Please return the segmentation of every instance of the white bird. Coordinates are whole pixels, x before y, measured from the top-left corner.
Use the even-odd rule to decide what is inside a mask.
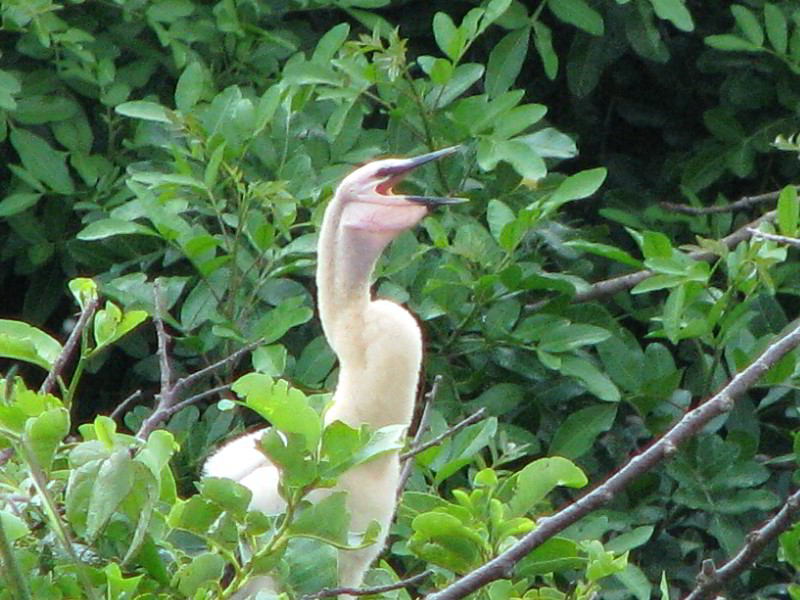
[[[396,424],[408,426],[412,417],[422,358],[422,336],[414,317],[402,307],[387,300],[372,300],[370,296],[371,274],[382,251],[397,235],[417,224],[433,206],[461,202],[461,198],[416,196],[393,193],[392,186],[418,166],[454,153],[460,147],[452,147],[411,158],[378,160],[360,167],[342,181],[325,212],[319,236],[317,273],[318,305],[323,330],[340,363],[338,383],[331,406],[325,415],[325,424],[339,420],[353,427],[366,423],[373,429]],[[334,489],[348,492],[346,505],[351,517],[350,531],[364,531],[372,520],[380,522],[381,534],[375,544],[361,550],[339,551],[339,584],[346,587],[359,587],[367,569],[383,548],[394,512],[400,473],[399,453],[393,452],[351,469],[340,477]],[[253,492],[250,508],[274,514],[286,509],[278,492],[279,470],[255,447],[264,430],[237,439],[222,448],[205,463],[205,475],[235,479]],[[276,591],[274,582],[269,577],[258,577],[234,596],[237,600],[246,598],[261,589]]]

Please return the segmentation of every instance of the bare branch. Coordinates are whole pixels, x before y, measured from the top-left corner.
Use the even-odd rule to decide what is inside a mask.
[[[53,387],[57,380],[61,375],[67,363],[72,356],[81,339],[84,331],[97,309],[99,302],[99,298],[94,295],[86,304],[81,312],[79,319],[69,336],[61,352],[53,364],[39,390],[39,394],[43,394],[51,392]]]
[[[746,209],[758,204],[777,200],[781,191],[774,191],[752,196],[744,196],[736,201],[726,205],[718,205],[706,207],[695,207],[690,205],[667,202],[661,202],[660,206],[665,209],[685,214],[694,215],[703,215],[714,214]]]
[[[781,533],[792,525],[793,516],[800,508],[800,489],[790,496],[780,511],[764,524],[761,528],[751,531],[745,538],[745,544],[738,554],[718,569],[714,565],[712,560],[704,561],[703,568],[697,578],[697,586],[684,600],[700,600],[721,589],[724,584],[740,574],[752,564],[763,549]]]
[[[442,376],[437,374],[434,378],[431,388],[423,397],[424,407],[415,436],[410,446],[412,450],[417,447],[422,443],[422,438],[427,430],[431,412],[432,406],[438,394],[439,387],[442,381]],[[401,462],[405,461],[402,468],[400,479],[396,492],[398,499],[402,494],[406,484],[409,478],[414,464],[401,457]]]
[[[355,596],[362,596],[378,594],[411,586],[422,582],[433,574],[433,570],[427,570],[417,575],[391,584],[367,588],[353,588],[349,587],[335,588],[326,588],[314,594],[303,596],[302,600],[311,600],[338,596],[344,594]]]
[[[645,269],[632,273],[597,282],[591,285],[587,289],[578,291],[571,300],[574,303],[586,302],[627,290],[652,276],[655,272]],[[762,222],[774,220],[777,211],[770,211],[720,240],[724,245],[730,249],[751,236],[751,230],[757,228]],[[688,255],[696,261],[711,261],[717,256],[711,251],[696,251]],[[547,301],[541,301],[531,306],[536,309]]]
[[[487,407],[483,407],[464,419],[441,434],[425,443],[418,446],[400,455],[400,460],[404,461],[430,448],[439,444],[448,437],[453,435],[469,425],[479,422],[488,416]]]
[[[231,389],[232,384],[223,384],[199,393],[179,402],[165,410],[164,420],[179,412],[184,408],[206,398]]]
[[[791,237],[767,233],[753,228],[749,228],[749,232],[755,237],[795,247],[800,248],[800,239]]]
[[[187,387],[195,383],[209,374],[229,364],[235,363],[243,356],[257,347],[262,343],[263,337],[242,347],[226,357],[204,368],[178,380],[174,385],[173,392],[177,394]]]
[[[800,344],[800,321],[795,321],[792,330],[769,346],[757,359],[731,379],[726,385],[711,398],[686,414],[662,436],[641,453],[635,456],[605,482],[553,515],[538,520],[536,529],[523,537],[519,542],[484,565],[468,574],[446,588],[428,596],[428,600],[458,600],[491,582],[511,575],[516,564],[534,549],[584,516],[606,504],[632,481],[639,477],[676,452],[678,446],[696,434],[712,419],[731,410],[733,406],[733,400],[754,385],[762,375],[787,353]]]
[[[171,384],[172,376],[168,353],[169,336],[166,332],[163,321],[163,315],[166,311],[159,283],[156,281],[153,287],[154,303],[155,308],[154,315],[158,345],[157,353],[160,367],[160,392],[158,396],[158,403],[154,411],[141,425],[137,434],[138,439],[146,440],[149,435],[166,417],[166,412],[175,402],[174,389]]]
[[[127,408],[129,405],[142,396],[142,391],[139,389],[131,394],[117,406],[111,414],[110,419],[115,420],[119,418]]]
[[[154,411],[142,424],[136,436],[141,439],[146,439],[148,435],[162,423],[187,406],[207,397],[221,392],[230,388],[230,384],[226,384],[201,392],[182,401],[178,401],[180,393],[190,386],[221,367],[237,362],[241,357],[255,348],[261,343],[260,339],[244,346],[228,356],[173,383],[167,348],[169,337],[165,330],[163,322],[163,315],[165,310],[159,287],[157,283],[154,287],[155,304],[156,308],[154,318],[158,341],[158,354],[161,373],[161,386],[157,405]]]

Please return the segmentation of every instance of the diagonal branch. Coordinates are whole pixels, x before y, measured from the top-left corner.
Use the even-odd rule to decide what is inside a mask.
[[[311,600],[332,597],[336,597],[340,595],[362,596],[379,594],[411,586],[422,582],[433,574],[433,570],[427,570],[417,575],[391,584],[367,588],[354,588],[350,587],[336,588],[326,588],[314,594],[303,596],[301,600]]]
[[[446,438],[453,435],[469,425],[476,423],[484,419],[488,414],[487,408],[483,407],[474,413],[429,441],[413,447],[408,451],[400,455],[400,460],[403,461],[407,460],[431,447],[438,445]]]
[[[683,600],[700,600],[721,589],[725,583],[740,574],[751,565],[765,547],[792,525],[792,517],[800,508],[800,489],[791,495],[778,513],[765,523],[762,527],[751,532],[745,538],[746,543],[736,556],[717,569],[711,560],[704,561],[702,570],[697,579],[697,587]]]
[[[767,233],[756,229],[751,228],[750,231],[751,235],[755,237],[795,247],[800,249],[800,239],[791,237]]]
[[[165,331],[163,320],[165,309],[160,289],[157,283],[154,287],[155,307],[154,318],[158,342],[158,354],[161,376],[160,391],[158,395],[158,403],[154,411],[141,425],[136,435],[140,439],[145,440],[150,433],[176,413],[185,407],[211,395],[228,389],[230,385],[226,384],[202,392],[179,402],[180,394],[188,387],[219,368],[238,361],[244,355],[260,345],[261,339],[246,345],[224,358],[172,383],[172,372],[169,360],[168,351],[169,334]]]
[[[446,588],[428,596],[428,600],[458,600],[496,580],[510,577],[516,564],[535,548],[584,516],[606,504],[632,481],[675,453],[679,445],[698,433],[712,419],[732,409],[734,399],[755,384],[761,376],[785,355],[800,344],[800,321],[795,321],[791,330],[772,344],[746,368],[735,376],[718,392],[711,398],[686,414],[662,436],[641,453],[634,457],[602,484],[553,515],[538,520],[536,529],[523,537],[519,542],[484,565],[468,574]]]
[[[695,207],[690,205],[667,202],[661,202],[660,206],[668,210],[685,214],[694,215],[703,215],[714,214],[746,209],[758,204],[777,200],[780,194],[780,190],[751,196],[743,196],[738,200],[729,204],[704,207]]]
[[[656,274],[647,268],[639,271],[597,282],[585,289],[579,291],[572,297],[571,302],[576,303],[587,302],[633,288],[639,283]],[[774,220],[777,212],[773,210],[763,215],[720,240],[726,247],[730,249],[752,236],[751,229],[756,229],[762,222]],[[711,251],[696,251],[688,255],[696,261],[711,261],[717,256]],[[533,308],[537,308],[548,301],[545,300],[534,304]]]
[[[95,294],[86,304],[82,310],[79,319],[69,336],[61,352],[53,364],[39,390],[39,394],[43,394],[51,392],[54,385],[62,373],[67,363],[72,356],[81,339],[83,333],[92,317],[95,313],[99,304],[99,299]]]

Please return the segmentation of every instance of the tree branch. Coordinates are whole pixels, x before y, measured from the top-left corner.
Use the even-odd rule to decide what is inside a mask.
[[[410,445],[410,450],[418,447],[422,442],[422,438],[427,430],[433,404],[438,394],[439,387],[442,381],[442,376],[437,374],[434,378],[431,388],[423,397],[424,405],[422,414],[420,418],[416,433]],[[398,500],[402,494],[406,484],[409,478],[413,467],[413,463],[401,457],[400,459],[403,464],[399,483],[396,492]]]
[[[587,289],[578,291],[570,301],[574,303],[586,302],[627,290],[656,274],[647,268],[636,272],[597,282],[591,285]],[[727,248],[731,249],[741,242],[752,236],[751,230],[756,229],[761,223],[774,220],[777,212],[773,210],[763,215],[720,240]],[[696,261],[712,261],[716,256],[712,251],[696,251],[688,255]],[[537,308],[547,302],[546,300],[534,304],[533,308]]]
[[[750,208],[754,205],[771,201],[775,201],[779,198],[780,191],[775,191],[751,196],[744,196],[736,201],[726,205],[718,205],[706,207],[695,207],[690,205],[667,202],[663,202],[659,203],[662,208],[676,212],[692,215],[704,215],[728,212]]]
[[[85,305],[75,326],[69,336],[61,352],[53,364],[39,390],[39,394],[43,394],[50,393],[57,380],[61,375],[67,363],[72,356],[81,339],[82,335],[90,320],[95,313],[99,304],[99,297],[93,296]]]
[[[685,415],[662,436],[641,453],[634,457],[602,484],[553,515],[538,520],[536,529],[523,537],[519,542],[484,565],[468,574],[446,588],[428,596],[428,600],[456,600],[464,597],[491,582],[511,575],[516,564],[535,548],[584,516],[606,504],[632,481],[675,453],[679,445],[698,433],[712,419],[732,409],[734,398],[748,390],[761,376],[787,353],[800,344],[800,321],[795,321],[793,329],[772,344],[746,368],[735,376],[718,392],[711,398]]]
[[[702,570],[697,577],[697,587],[683,600],[700,600],[721,589],[725,583],[740,574],[751,565],[764,548],[780,534],[792,525],[792,517],[800,508],[800,489],[790,496],[780,511],[764,524],[761,528],[752,531],[745,537],[745,544],[738,554],[727,562],[721,568],[717,569],[711,560],[704,561]]]
[[[131,394],[117,406],[111,414],[110,419],[115,420],[120,417],[127,407],[133,402],[143,395],[141,390],[137,390]]]
[[[337,596],[343,594],[358,596],[373,595],[407,587],[420,583],[429,577],[433,574],[433,570],[427,570],[417,575],[391,584],[367,588],[353,588],[349,587],[335,588],[326,588],[314,594],[303,596],[302,600],[311,600]]]
[[[488,412],[486,407],[483,407],[434,438],[400,455],[400,460],[404,461],[430,448],[439,444],[448,437],[453,435],[462,429],[470,425],[480,421],[486,418]]]
[[[791,237],[767,233],[753,228],[748,228],[751,235],[755,237],[795,247],[800,248],[800,239]]]
[[[230,388],[230,384],[226,384],[204,391],[179,402],[179,394],[188,387],[219,368],[238,361],[241,357],[255,348],[261,343],[261,339],[246,345],[220,360],[172,383],[172,375],[167,348],[169,337],[164,328],[163,317],[165,309],[159,287],[157,283],[154,287],[155,307],[155,313],[154,317],[158,342],[158,353],[161,376],[161,382],[157,405],[154,411],[141,425],[136,435],[140,439],[144,439],[162,423],[187,406],[207,397]]]

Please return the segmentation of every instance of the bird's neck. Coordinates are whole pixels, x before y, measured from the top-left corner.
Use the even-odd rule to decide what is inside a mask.
[[[378,257],[391,238],[384,234],[344,227],[341,223],[341,203],[334,197],[324,217],[319,239],[317,277],[318,304],[324,333],[340,361],[339,383],[334,398],[334,404],[325,418],[328,422],[338,418],[352,426],[366,423],[375,428],[391,424],[408,424],[413,410],[422,352],[421,334],[413,317],[400,306],[384,300],[370,301],[371,275]]]

